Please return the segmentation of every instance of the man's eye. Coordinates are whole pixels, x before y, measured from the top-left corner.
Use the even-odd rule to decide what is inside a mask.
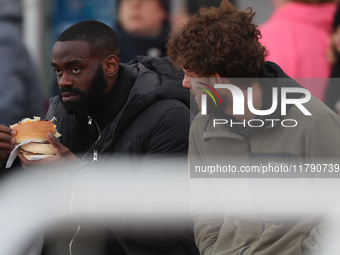
[[[54,70],[58,77],[59,76],[63,73],[62,72],[60,69],[54,69]]]
[[[74,74],[78,74],[80,72],[80,68],[72,68],[72,73]]]

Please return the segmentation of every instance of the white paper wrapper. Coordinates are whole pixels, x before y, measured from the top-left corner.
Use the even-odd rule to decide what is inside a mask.
[[[27,144],[31,142],[40,142],[36,140],[28,140],[19,144],[14,148],[9,157],[6,164],[6,168],[10,168],[12,165],[19,152],[19,147],[23,145]],[[47,157],[44,155],[37,155],[30,159],[31,160],[39,160]]]

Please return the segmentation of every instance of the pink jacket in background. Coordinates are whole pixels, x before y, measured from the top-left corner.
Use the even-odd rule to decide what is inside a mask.
[[[335,3],[312,4],[308,4],[293,2],[288,2],[274,11],[268,21],[259,26],[262,35],[261,44],[267,48],[269,55],[266,60],[272,61],[278,64],[291,78],[330,78],[331,65],[327,58],[327,53],[330,41],[330,37],[332,29],[332,25],[335,13],[337,7]],[[314,82],[308,82],[309,79],[303,80],[299,79],[298,82],[309,90],[315,96],[323,101],[327,83],[327,79],[315,79]]]

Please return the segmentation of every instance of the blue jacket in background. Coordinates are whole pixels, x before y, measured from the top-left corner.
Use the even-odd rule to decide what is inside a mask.
[[[39,84],[39,80],[22,40],[22,33],[21,29],[22,19],[21,7],[17,1],[9,0],[0,0],[0,60],[0,123],[7,126],[16,123],[24,118],[36,116],[43,117],[44,113],[42,92]]]

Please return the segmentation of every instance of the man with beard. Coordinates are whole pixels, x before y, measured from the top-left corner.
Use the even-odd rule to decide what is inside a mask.
[[[95,162],[100,163],[104,159],[116,159],[138,155],[142,157],[151,156],[185,156],[187,152],[187,139],[191,115],[189,107],[189,92],[182,88],[181,81],[183,77],[182,73],[175,70],[166,58],[160,59],[145,57],[140,57],[128,64],[120,64],[119,57],[120,52],[117,38],[113,30],[103,23],[96,21],[82,21],[65,30],[59,37],[53,47],[51,64],[55,71],[60,90],[59,95],[51,99],[46,119],[56,118],[58,132],[62,134],[59,141],[49,134],[48,139],[57,150],[57,156],[35,161],[28,161],[19,153],[21,164],[24,168],[35,166],[60,165],[76,167],[86,162]],[[166,230],[151,236],[144,232],[142,238],[145,242],[135,237],[126,241],[122,238],[114,238],[115,234],[109,236],[108,241],[104,237],[102,241],[110,247],[103,254],[164,254],[197,254],[197,250],[189,234],[180,234],[175,231],[168,236]],[[6,160],[15,143],[15,132],[7,127],[0,125],[0,160]],[[79,249],[79,243],[74,247],[68,248],[81,239],[82,232],[71,228],[71,236],[63,241],[49,247],[59,248],[57,254],[64,254],[70,249]],[[98,235],[92,240],[88,235],[80,245],[84,254],[100,254],[96,249],[92,249],[89,241],[98,240]],[[118,167],[111,164],[112,172]],[[139,171],[133,168],[129,171]]]
[[[50,142],[58,149],[57,157],[33,162],[26,160],[19,155],[23,167],[36,164],[51,163],[62,159],[72,163],[77,159],[76,155],[83,157],[85,153],[92,160],[94,155],[97,161],[101,155],[113,154],[117,155],[136,154],[172,154],[185,155],[187,148],[187,135],[190,124],[189,93],[181,87],[182,73],[175,70],[167,58],[160,58],[138,57],[130,64],[119,64],[119,47],[117,39],[113,30],[97,21],[84,21],[71,26],[60,35],[52,49],[52,59],[51,64],[55,71],[60,90],[59,95],[50,99],[50,104],[46,119],[56,118],[58,130],[62,135],[60,142],[52,137]],[[5,160],[15,143],[10,129],[1,126],[1,139],[3,143],[1,149],[1,160]]]

